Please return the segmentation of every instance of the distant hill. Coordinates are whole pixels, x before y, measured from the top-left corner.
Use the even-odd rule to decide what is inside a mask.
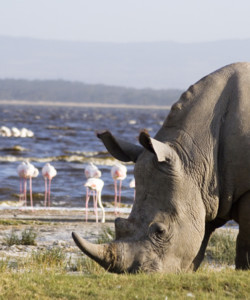
[[[60,79],[64,80],[85,82],[89,84],[103,84],[111,86],[121,86],[139,88],[170,89],[185,89],[205,75],[227,64],[239,61],[250,61],[250,39],[244,40],[229,40],[204,43],[187,43],[165,42],[137,43],[95,43],[64,41],[42,40],[26,38],[0,37],[0,78],[28,79],[32,80],[36,79],[45,80],[51,79],[56,80]]]
[[[142,89],[127,88],[111,86],[86,84],[79,82],[74,82],[59,80],[32,80],[0,79],[0,100],[27,100],[35,102],[38,101],[48,101],[90,103],[130,104],[145,105],[171,105],[177,101],[182,91],[174,89],[164,90]]]

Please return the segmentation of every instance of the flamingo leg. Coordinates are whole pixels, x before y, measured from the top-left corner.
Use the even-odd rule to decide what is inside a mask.
[[[46,208],[47,202],[47,177],[44,178],[45,182],[45,192],[44,205]]]
[[[30,206],[33,207],[33,203],[32,192],[32,177],[29,178],[30,186]]]
[[[94,208],[95,213],[96,217],[96,223],[98,223],[98,217],[97,202],[97,192],[93,190],[93,194]]]
[[[98,191],[97,194],[98,203],[100,207],[102,210],[102,221],[100,222],[105,223],[105,212],[104,208],[102,204],[101,197],[101,191]]]
[[[117,181],[118,180],[114,179],[114,185],[115,195],[114,199],[115,209],[115,214],[117,214]]]
[[[27,180],[28,179],[24,178],[24,194],[25,206],[27,206]]]
[[[122,180],[120,180],[119,185],[119,209],[120,211],[121,203],[121,192],[122,184]]]
[[[19,196],[19,201],[21,201],[21,196],[22,198],[21,194],[22,196],[22,185],[21,176],[20,179],[20,187],[19,191],[20,189]]]
[[[86,189],[86,193],[85,208],[85,213],[86,219],[85,219],[87,223],[88,219],[88,204],[90,196],[89,188],[87,186]]]
[[[20,188],[19,201],[22,201],[23,197],[23,180],[20,176]]]
[[[51,179],[49,179],[49,183],[48,194],[48,205],[50,208],[51,204],[50,196],[51,186]]]

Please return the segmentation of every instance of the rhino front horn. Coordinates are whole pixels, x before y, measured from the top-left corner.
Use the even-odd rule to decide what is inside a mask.
[[[107,244],[93,244],[82,238],[77,234],[74,232],[72,232],[72,236],[76,244],[80,249],[83,252],[88,256],[99,264],[108,271],[113,272],[119,273],[123,272],[117,263],[117,254],[116,256],[117,249],[117,245],[113,243]]]

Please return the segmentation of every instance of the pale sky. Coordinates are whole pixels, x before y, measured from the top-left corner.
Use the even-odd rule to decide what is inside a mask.
[[[0,0],[0,35],[20,37],[25,37],[82,41],[127,42],[175,41],[180,42],[198,42],[231,39],[250,39],[250,0],[139,0]]]

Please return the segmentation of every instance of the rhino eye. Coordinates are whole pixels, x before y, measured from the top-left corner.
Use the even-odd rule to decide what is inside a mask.
[[[166,234],[167,232],[166,227],[163,223],[159,223],[157,222],[155,223],[154,223],[151,225],[149,230],[151,234],[154,234],[158,236],[162,236]]]
[[[163,226],[157,226],[155,233],[159,235],[162,235],[166,233],[165,227],[164,229]]]

